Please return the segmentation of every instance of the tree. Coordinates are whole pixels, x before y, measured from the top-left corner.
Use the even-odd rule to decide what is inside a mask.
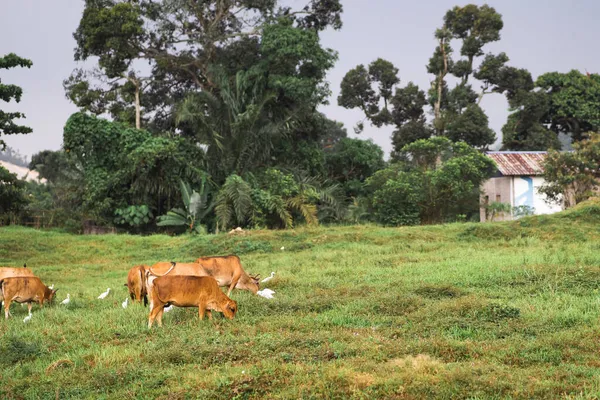
[[[181,195],[184,208],[175,208],[171,210],[165,215],[158,217],[157,226],[186,226],[188,233],[206,233],[206,226],[201,224],[204,219],[213,209],[215,205],[214,199],[210,200],[210,186],[205,177],[201,183],[199,191],[192,190],[189,184],[180,180]]]
[[[301,10],[278,7],[278,0],[212,0],[197,2],[178,0],[160,1],[144,0],[133,2],[126,0],[86,0],[83,16],[74,35],[76,42],[75,59],[84,61],[92,57],[99,57],[95,74],[77,70],[65,83],[67,94],[78,106],[98,114],[109,111],[122,122],[131,123],[129,108],[135,108],[136,127],[140,126],[142,108],[150,128],[174,130],[173,108],[190,92],[201,91],[218,94],[219,87],[212,72],[212,66],[222,65],[232,74],[249,68],[262,58],[257,45],[274,21],[285,20],[303,32],[315,35],[329,26],[340,29],[342,7],[339,0],[312,0]],[[150,72],[144,75],[137,69],[141,62],[150,64]],[[307,73],[311,66],[300,67],[300,73]]]
[[[574,152],[565,152],[549,151],[544,163],[544,185],[539,189],[540,193],[544,193],[551,202],[558,203],[562,202],[567,209],[598,193],[600,186],[600,133],[590,132],[584,140],[574,144]]]
[[[411,82],[404,88],[392,89],[399,84],[398,69],[389,61],[378,59],[367,67],[360,65],[348,72],[342,80],[338,104],[349,109],[360,108],[368,120],[377,127],[389,124],[396,125],[392,139],[394,146],[392,157],[396,159],[404,146],[420,139],[427,139],[433,135],[446,136],[454,141],[463,141],[477,148],[485,149],[496,141],[495,133],[488,127],[488,118],[478,104],[486,92],[510,93],[526,85],[527,72],[505,65],[509,58],[503,53],[497,56],[488,54],[477,69],[475,60],[484,55],[484,46],[500,39],[500,32],[503,26],[502,17],[495,9],[486,5],[480,6],[471,4],[463,7],[455,7],[445,13],[443,26],[435,31],[435,37],[438,44],[427,66],[427,72],[435,76],[427,95]],[[460,54],[463,58],[453,59],[454,51],[450,43],[455,39],[461,43]],[[468,81],[472,76],[482,82],[481,92],[477,94]],[[434,118],[431,124],[427,123],[423,109],[428,103],[431,107]],[[454,88],[450,88],[448,80],[452,75],[460,80]],[[360,132],[363,128],[363,122],[359,122],[355,131]]]
[[[18,125],[13,121],[16,119],[24,118],[25,114],[18,112],[7,112],[0,110],[0,135],[25,134],[33,132],[31,128],[22,125]],[[22,58],[13,53],[11,53],[3,57],[0,57],[0,70],[4,69],[8,69],[16,67],[25,67],[29,68],[33,65],[30,60]],[[0,101],[9,102],[14,99],[18,103],[21,99],[23,91],[19,86],[2,84],[0,80]],[[6,143],[0,137],[0,145],[3,151],[6,147]]]
[[[503,129],[503,147],[512,150],[536,150],[561,149],[561,144],[558,139],[558,134],[562,133],[570,136],[571,140],[576,142],[582,140],[586,132],[600,130],[600,74],[583,74],[573,69],[568,73],[561,73],[555,72],[543,74],[536,80],[534,85],[522,87],[511,100],[511,107],[513,111]]]
[[[134,205],[147,205],[159,215],[174,204],[179,194],[179,180],[184,179],[194,185],[204,176],[204,155],[202,149],[182,138],[154,137],[146,130],[139,130],[82,113],[76,113],[71,116],[65,125],[63,143],[66,152],[81,173],[79,182],[82,192],[82,209],[89,217],[99,222],[113,221],[115,210]]]
[[[25,189],[26,185],[25,181],[18,179],[16,175],[11,173],[6,169],[0,166],[0,221],[3,223],[9,223],[13,222],[19,213],[24,210],[28,202],[25,193]]]
[[[404,88],[395,86],[401,82],[398,76],[398,69],[390,62],[382,59],[378,59],[369,65],[368,69],[361,65],[348,72],[344,77],[341,84],[341,92],[338,98],[338,105],[350,109],[359,108],[373,125],[379,127],[392,124],[396,126],[392,139],[394,146],[393,154],[401,149],[404,145],[416,140],[430,137],[432,132],[426,122],[423,109],[427,102],[425,93],[410,81]],[[359,122],[355,128],[355,133],[360,133],[364,127],[364,122]],[[374,89],[377,84],[377,91]]]
[[[429,224],[455,219],[458,214],[478,213],[479,186],[494,173],[494,163],[487,157],[463,142],[454,143],[443,137],[434,137],[430,139],[416,141],[406,146],[402,150],[404,161],[377,172],[366,181],[372,208],[378,221],[386,224],[397,225],[422,223]]]
[[[362,140],[358,139],[344,138],[331,151],[326,154],[326,164],[329,176],[333,181],[339,182],[343,187],[347,197],[357,197],[363,193],[363,184],[365,180],[379,170],[385,167],[385,163],[383,159],[383,150],[371,140]]]
[[[475,147],[484,148],[494,143],[495,135],[488,125],[487,116],[477,104],[490,87],[490,82],[484,81],[479,97],[469,84],[469,77],[474,76],[478,79],[482,79],[481,68],[489,67],[489,62],[480,66],[479,71],[474,68],[474,59],[483,55],[483,48],[486,44],[500,40],[500,32],[503,27],[502,17],[495,9],[487,5],[479,6],[470,4],[463,7],[456,6],[445,14],[443,27],[438,29],[435,34],[438,44],[428,65],[427,70],[436,77],[429,92],[429,100],[434,110],[433,127],[438,135],[446,135],[452,140],[463,140]],[[465,57],[457,60],[452,59],[453,50],[449,43],[452,39],[461,41],[460,55]],[[448,90],[446,78],[449,73],[461,80],[454,89]],[[508,58],[501,57],[500,61],[506,62]],[[469,133],[460,133],[464,128]],[[489,54],[486,59],[495,57]]]
[[[46,179],[47,183],[55,184],[65,179],[65,175],[72,173],[73,166],[69,159],[68,155],[63,151],[44,150],[33,155],[29,164],[28,169],[35,170],[39,173],[40,178]]]

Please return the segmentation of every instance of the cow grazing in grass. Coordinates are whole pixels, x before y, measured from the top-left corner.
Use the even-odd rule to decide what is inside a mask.
[[[246,273],[242,267],[239,256],[232,255],[228,256],[200,257],[194,262],[201,264],[207,275],[215,278],[220,286],[229,286],[227,294],[229,296],[234,288],[251,291],[255,295],[259,289],[259,275],[251,276]]]
[[[225,317],[229,319],[233,319],[237,311],[237,303],[229,298],[222,292],[214,278],[210,277],[187,276],[173,275],[166,275],[154,279],[151,288],[151,310],[149,315],[148,328],[151,328],[155,318],[159,326],[162,326],[162,316],[166,305],[173,305],[179,307],[198,307],[198,311],[200,320],[204,319],[204,314],[207,312],[209,319],[213,319],[211,310],[222,312]]]
[[[58,289],[53,290],[44,285],[38,277],[10,277],[0,281],[0,303],[4,300],[5,319],[8,319],[10,306],[13,301],[20,303],[28,303],[28,308],[30,314],[33,302],[38,302],[42,308],[45,301],[52,301]]]
[[[147,294],[147,290],[145,282],[145,278],[146,272],[150,267],[146,265],[139,265],[130,269],[128,273],[126,287],[127,285],[131,299],[142,303],[142,298],[145,306],[148,304]]]

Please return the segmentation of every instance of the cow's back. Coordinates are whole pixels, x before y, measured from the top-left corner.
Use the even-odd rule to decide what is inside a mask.
[[[211,276],[218,278],[230,278],[239,271],[243,274],[243,271],[239,257],[234,255],[230,255],[228,256],[200,257],[194,262],[201,264],[205,271]]]
[[[199,276],[207,276],[207,273],[200,264],[196,263],[175,263],[174,268],[171,262],[160,262],[153,265],[150,269],[151,274],[158,276],[162,276],[168,272],[168,275],[172,275]],[[172,266],[173,268],[169,273]]]
[[[34,277],[35,275],[30,269],[26,268],[1,267],[0,267],[0,281],[6,279],[4,278],[19,277]]]
[[[34,276],[30,276],[26,277],[9,277],[2,280],[1,287],[3,295],[7,298],[16,294],[27,296],[32,295],[41,291],[43,293],[45,286],[39,278]]]
[[[176,300],[189,300],[198,298],[202,296],[208,299],[220,300],[220,295],[224,295],[219,288],[216,280],[212,277],[204,276],[171,275],[155,278],[153,285],[160,300],[164,302]]]

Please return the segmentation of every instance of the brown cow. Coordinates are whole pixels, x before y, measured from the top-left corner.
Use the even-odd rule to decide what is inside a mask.
[[[162,316],[164,312],[164,308],[167,304],[182,307],[198,307],[198,311],[200,320],[204,318],[205,311],[208,315],[209,319],[213,319],[211,310],[222,312],[225,317],[229,319],[233,319],[237,311],[237,303],[229,298],[222,292],[214,278],[209,277],[166,275],[154,279],[151,288],[151,310],[149,315],[148,328],[151,328],[155,319],[158,319],[158,325],[162,327]]]
[[[150,267],[146,265],[141,265],[130,268],[127,279],[127,283],[125,284],[128,288],[131,299],[140,302],[141,302],[143,298],[144,306],[148,304],[147,294],[147,290],[145,282],[145,278],[146,272]]]
[[[250,276],[242,269],[239,257],[235,256],[223,256],[221,257],[206,257],[200,258],[193,263],[160,262],[153,265],[149,270],[149,276],[177,275],[196,276],[211,276],[217,280],[219,286],[229,286],[227,294],[229,297],[233,288],[243,289],[248,290],[255,294],[259,288],[259,276]],[[148,293],[150,293],[151,282],[147,280],[148,288]]]
[[[44,285],[38,277],[10,277],[0,281],[1,294],[0,295],[0,302],[4,300],[5,319],[8,319],[11,302],[15,301],[18,303],[28,303],[28,308],[30,314],[33,302],[38,302],[42,308],[44,301],[52,301],[58,289],[53,290]]]
[[[251,291],[255,295],[259,288],[259,275],[251,276],[246,273],[242,267],[240,257],[233,255],[223,256],[201,257],[195,260],[195,263],[201,264],[207,275],[215,278],[220,286],[230,286],[226,295],[230,295],[234,287],[238,289]]]

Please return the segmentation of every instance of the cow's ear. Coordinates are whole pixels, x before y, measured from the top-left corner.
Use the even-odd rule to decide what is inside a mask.
[[[56,288],[58,289],[54,289],[53,292],[54,294],[60,289]]]

